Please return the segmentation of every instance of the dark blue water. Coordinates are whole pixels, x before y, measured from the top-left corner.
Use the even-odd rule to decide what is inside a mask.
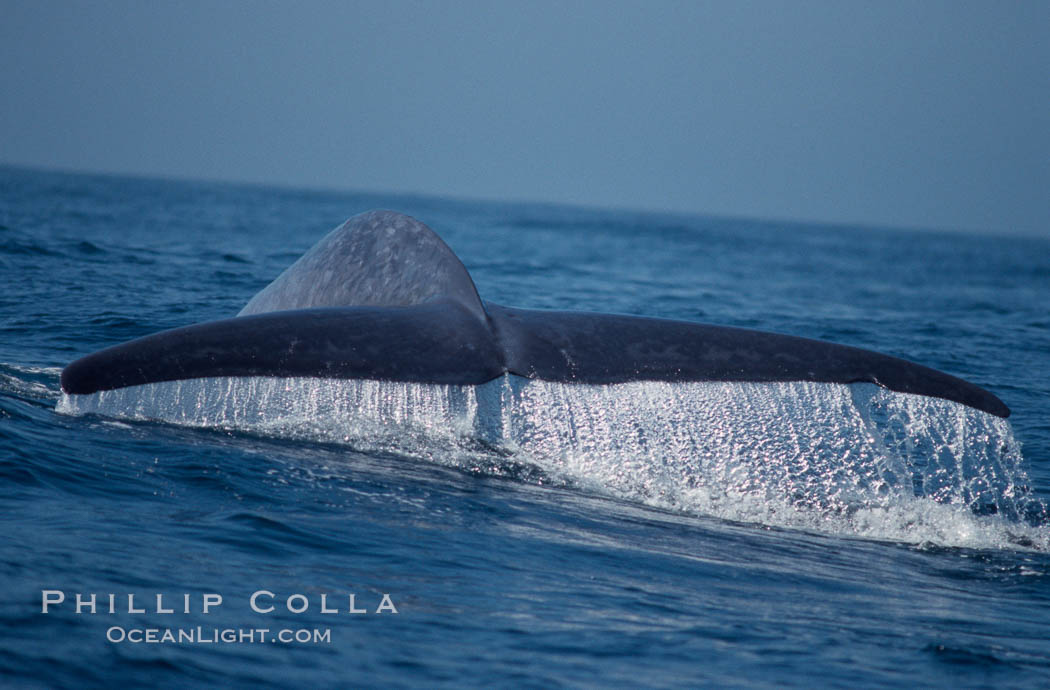
[[[1035,687],[1050,682],[1050,501],[1050,241],[796,224],[78,175],[0,169],[0,593],[0,685],[33,687],[370,685],[423,686],[883,686],[900,684]],[[1007,427],[947,404],[914,407],[899,434],[937,457],[918,461],[915,495],[842,499],[813,482],[778,497],[790,439],[776,438],[748,489],[713,491],[710,467],[733,474],[733,457],[677,457],[670,474],[655,469],[670,438],[648,439],[644,455],[593,445],[553,459],[510,449],[449,447],[444,431],[369,444],[367,430],[345,439],[298,425],[293,435],[219,424],[196,427],[59,412],[59,370],[70,361],[100,348],[170,327],[229,316],[326,232],[354,213],[388,207],[416,216],[436,229],[470,269],[483,298],[514,306],[623,312],[753,327],[846,343],[912,359],[990,388],[1014,410]],[[832,454],[808,458],[845,473],[865,440],[842,433]],[[197,642],[109,641],[146,632],[193,632]],[[644,388],[608,401],[611,408],[628,408],[654,391]],[[199,641],[266,628],[248,642]],[[42,614],[43,591],[61,592],[67,599]],[[96,612],[76,611],[76,594],[96,597]],[[270,641],[286,630],[319,640]],[[950,431],[967,423],[980,432],[955,440]],[[981,486],[992,502],[959,500]],[[765,420],[757,436],[784,434]],[[223,600],[203,613],[206,595]],[[820,405],[836,394],[817,390]],[[1006,468],[993,477],[985,462]]]

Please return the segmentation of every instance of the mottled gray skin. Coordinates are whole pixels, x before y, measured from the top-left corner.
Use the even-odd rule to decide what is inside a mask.
[[[425,224],[388,210],[358,215],[328,235],[247,304],[238,317],[162,332],[89,355],[69,365],[62,373],[62,388],[69,394],[82,394],[159,381],[218,376],[306,376],[470,385],[484,383],[505,374],[565,383],[607,384],[634,381],[808,381],[834,383],[870,382],[895,391],[944,398],[1005,418],[1011,412],[995,395],[966,381],[898,358],[831,343],[757,331],[633,316],[515,309],[481,301],[464,265]]]
[[[321,240],[246,304],[237,316],[310,308],[356,306],[398,306],[422,304],[439,299],[456,301],[480,318],[484,318],[484,311],[476,289],[465,267],[448,247],[428,226],[409,216],[390,211],[376,210],[352,217]]]

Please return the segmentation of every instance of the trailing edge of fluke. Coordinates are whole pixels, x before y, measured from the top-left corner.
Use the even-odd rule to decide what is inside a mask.
[[[156,382],[207,377],[252,376],[352,378],[465,385],[484,383],[505,374],[568,383],[607,384],[644,380],[682,382],[687,381],[872,383],[895,391],[947,399],[1005,418],[1011,411],[994,394],[959,378],[901,359],[856,348],[792,336],[672,320],[610,314],[516,309],[482,301],[465,267],[442,240],[424,223],[392,211],[372,211],[354,217],[330,233],[259,293],[233,318],[176,328],[105,349],[72,362],[62,373],[61,386],[67,394],[78,395]]]

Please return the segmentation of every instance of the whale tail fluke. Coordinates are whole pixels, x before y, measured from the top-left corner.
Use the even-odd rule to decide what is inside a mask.
[[[966,381],[908,361],[852,347],[786,335],[637,316],[518,309],[482,302],[466,267],[429,227],[410,217],[390,211],[375,211],[355,216],[329,234],[246,304],[237,317],[163,332],[100,351],[69,364],[61,378],[66,393],[81,394],[161,381],[222,376],[297,376],[474,385],[508,374],[549,381],[598,385],[642,381],[686,381],[873,383],[891,390],[951,400],[1005,418],[1011,411],[995,395]]]

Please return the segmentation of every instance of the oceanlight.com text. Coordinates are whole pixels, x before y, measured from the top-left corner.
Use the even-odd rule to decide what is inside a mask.
[[[214,628],[201,626],[182,628],[126,628],[119,626],[112,626],[106,630],[106,641],[116,644],[309,644],[331,644],[331,630],[327,628],[321,629],[287,629],[273,630],[266,628]]]

